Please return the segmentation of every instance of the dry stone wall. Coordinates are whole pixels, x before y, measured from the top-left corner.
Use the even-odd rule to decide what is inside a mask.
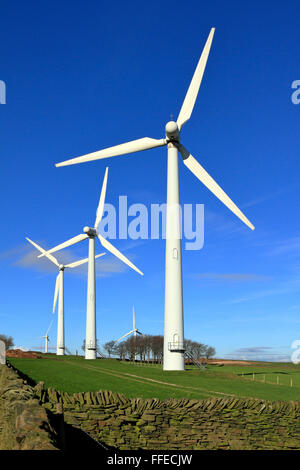
[[[163,401],[156,399],[129,399],[123,395],[105,391],[69,394],[51,389],[45,390],[42,382],[35,387],[35,392],[44,407],[55,413],[59,403],[63,411],[65,422],[89,433],[93,438],[106,445],[124,450],[147,449],[151,450],[238,449],[248,450],[259,449],[300,449],[300,402],[267,402],[259,399],[213,398],[205,400],[171,399]]]
[[[0,365],[0,450],[56,450],[58,437],[55,430],[50,424],[45,408],[41,406],[39,400],[36,396],[33,388],[26,384],[23,379],[18,376],[17,372],[9,368],[5,365]]]

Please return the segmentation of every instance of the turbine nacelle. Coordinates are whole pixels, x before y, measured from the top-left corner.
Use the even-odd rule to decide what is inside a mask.
[[[169,121],[166,125],[165,130],[167,139],[171,141],[179,141],[179,129],[177,123],[174,121]]]
[[[89,237],[93,237],[97,236],[97,232],[95,228],[91,228],[91,227],[86,226],[83,228],[83,232],[87,234]]]

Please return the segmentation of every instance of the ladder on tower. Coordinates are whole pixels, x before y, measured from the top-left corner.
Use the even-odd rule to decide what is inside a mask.
[[[99,347],[97,347],[96,352],[99,357],[103,359],[107,358],[106,357],[105,354],[101,351]]]
[[[192,361],[195,366],[200,370],[205,370],[206,368],[207,367],[200,362],[201,361],[196,360],[193,356],[189,351],[185,351],[185,356]]]

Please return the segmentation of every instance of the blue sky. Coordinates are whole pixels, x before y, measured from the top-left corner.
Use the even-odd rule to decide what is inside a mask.
[[[81,232],[83,226],[94,222],[105,166],[110,167],[106,202],[117,205],[119,195],[126,195],[129,203],[163,203],[166,199],[166,150],[162,148],[126,156],[56,169],[53,163],[141,137],[163,138],[165,125],[172,113],[176,119],[211,26],[217,28],[204,77],[191,120],[183,128],[181,140],[236,203],[256,227],[253,233],[224,206],[180,163],[181,203],[205,204],[205,241],[202,251],[183,251],[185,337],[214,346],[219,357],[267,357],[280,359],[291,356],[291,342],[300,338],[300,301],[299,136],[300,106],[292,103],[292,82],[300,78],[298,45],[300,40],[299,7],[296,1],[272,5],[267,1],[238,2],[152,1],[145,6],[138,2],[59,2],[55,0],[47,5],[43,2],[14,2],[1,7],[0,56],[0,79],[6,83],[6,105],[0,105],[1,203],[2,220],[0,262],[1,289],[0,306],[0,332],[13,336],[16,345],[30,347],[40,344],[35,338],[45,333],[50,322],[56,271],[49,262],[36,261],[34,249],[24,240],[26,236],[49,248]],[[135,306],[138,328],[145,333],[163,335],[164,284],[164,240],[114,240],[115,245],[146,274],[142,278],[108,254],[97,264],[97,333],[100,344],[118,337],[131,329],[133,302]],[[65,274],[65,302],[66,344],[73,351],[80,348],[85,335],[86,267]],[[87,242],[57,254],[58,259],[72,261],[87,256]],[[56,318],[49,335],[53,346],[56,340]]]

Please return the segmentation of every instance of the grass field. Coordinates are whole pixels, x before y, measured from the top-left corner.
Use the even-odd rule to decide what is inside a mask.
[[[290,387],[292,382],[292,386],[299,387],[300,389],[300,367],[297,365],[286,363],[256,363],[248,367],[242,366],[226,366],[221,369],[226,373],[232,373],[249,380],[253,380],[253,373],[254,375],[254,380],[259,382],[277,385],[277,380],[280,386],[282,385]]]
[[[161,365],[140,365],[117,361],[112,359],[104,359],[93,361],[87,361],[80,357],[70,356],[59,358],[55,356],[50,357],[45,356],[41,359],[9,358],[10,363],[35,382],[43,381],[46,388],[51,387],[71,393],[78,392],[105,390],[122,393],[131,398],[136,397],[165,399],[170,398],[180,398],[201,399],[213,396],[222,397],[232,395],[239,397],[253,397],[268,400],[282,400],[287,401],[300,399],[300,366],[286,363],[265,363],[241,366],[230,365],[221,367],[209,365],[206,371],[200,371],[192,365],[183,372],[163,371]],[[279,385],[277,385],[277,377],[279,377]],[[291,388],[291,378],[294,384]]]

